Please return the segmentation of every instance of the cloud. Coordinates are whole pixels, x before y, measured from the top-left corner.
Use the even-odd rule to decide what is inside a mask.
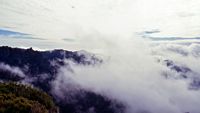
[[[162,31],[161,35],[168,37],[168,35],[176,37],[198,37],[199,25],[198,21],[200,17],[198,14],[199,7],[200,2],[197,0],[188,1],[184,0],[158,0],[116,0],[105,0],[97,2],[91,0],[81,1],[81,2],[77,0],[71,1],[62,0],[58,1],[53,0],[45,1],[38,1],[32,0],[29,2],[25,0],[20,1],[18,0],[9,0],[5,1],[1,1],[0,12],[1,16],[0,18],[1,20],[0,27],[8,26],[11,30],[33,35],[35,37],[53,41],[56,45],[67,49],[72,47],[78,49],[78,50],[83,49],[96,51],[102,48],[94,45],[98,45],[99,41],[106,40],[109,38],[114,37],[110,40],[115,40],[115,35],[122,39],[125,37],[130,36],[136,32],[141,31],[146,31],[150,29],[157,29]],[[67,45],[63,44],[63,39],[68,39],[69,37],[73,37],[72,39],[77,41]],[[183,18],[177,15],[181,13],[183,14],[187,14],[194,13],[198,15],[195,16],[191,16],[187,18]],[[51,49],[53,44],[49,45],[47,43],[45,47]],[[88,40],[92,40],[91,44]],[[32,42],[37,43],[35,40]]]
[[[31,39],[40,40],[44,40],[40,38],[35,38],[29,34],[25,34],[23,33],[11,31],[10,30],[0,29],[0,38],[9,38],[22,39]]]
[[[138,33],[141,37],[149,39],[153,41],[176,41],[174,42],[183,41],[194,41],[192,40],[197,41],[199,41],[200,39],[200,37],[180,37],[176,36],[178,37],[174,36],[176,37],[170,36],[165,36],[161,35],[160,37],[160,35],[156,36],[156,34],[162,34],[162,32],[158,30],[152,30],[150,31],[143,31],[145,32]]]
[[[158,33],[162,32],[156,29],[155,30],[145,31],[142,33],[140,34],[146,35]]]
[[[52,81],[52,94],[60,99],[66,99],[72,101],[77,101],[70,97],[75,94],[81,90],[90,91],[118,101],[123,103],[126,107],[126,113],[141,113],[145,112],[156,113],[186,113],[184,112],[198,113],[200,110],[199,108],[200,102],[197,101],[200,94],[199,90],[194,90],[190,89],[191,81],[199,79],[199,59],[198,61],[199,45],[197,44],[188,45],[172,44],[161,44],[149,47],[149,45],[147,45],[141,41],[132,39],[132,41],[128,40],[120,40],[116,41],[113,45],[108,48],[109,50],[105,51],[106,55],[101,57],[105,60],[102,64],[94,65],[86,65],[88,66],[79,65],[70,60],[65,61],[66,65],[60,68],[55,80]],[[190,79],[172,79],[179,76],[177,72],[172,70],[162,63],[158,63],[156,58],[163,60],[168,59],[173,61],[177,65],[189,67],[195,73],[190,73],[187,75]],[[91,55],[94,55],[84,51],[82,51],[78,54],[82,55],[86,55],[87,60],[91,60]],[[30,83],[39,79],[35,78],[27,78],[25,82]],[[168,73],[172,78],[166,78],[161,75]],[[131,50],[125,51],[128,48],[132,48]],[[122,45],[119,43],[126,43],[126,45]],[[183,54],[187,53],[187,55]]]
[[[17,77],[24,78],[25,76],[25,75],[21,69],[17,67],[12,67],[6,64],[2,63],[0,63],[0,70],[11,72],[14,76],[19,76]]]
[[[142,49],[140,45],[143,44],[138,42],[136,43],[126,42],[126,46],[124,45],[111,46],[107,51],[111,51],[106,54],[110,57],[104,57],[104,61],[102,64],[94,66],[83,66],[75,64],[67,60],[68,65],[61,68],[59,72],[58,77],[54,82],[53,86],[54,86],[53,91],[54,93],[58,92],[58,93],[62,98],[67,90],[69,89],[64,86],[71,86],[80,87],[86,90],[91,91],[122,102],[126,105],[127,109],[126,113],[140,113],[144,112],[155,113],[186,113],[184,112],[198,113],[200,110],[199,108],[200,102],[197,101],[200,94],[199,90],[195,91],[189,89],[190,81],[197,75],[192,75],[190,79],[167,79],[163,76],[164,72],[173,77],[179,76],[178,73],[170,69],[163,64],[158,63],[155,58],[159,56],[165,59],[170,59],[176,62],[175,64],[185,65],[192,69],[193,71],[198,73],[200,71],[195,70],[194,67],[200,67],[196,65],[192,67],[191,66],[193,62],[186,62],[191,60],[192,58],[195,62],[192,52],[194,47],[188,47],[188,55],[181,57],[183,53],[176,53],[180,50],[169,50],[176,47],[178,49],[178,45],[162,45],[156,46],[149,49],[144,44]],[[158,53],[151,56],[150,51],[155,50]],[[124,51],[128,48],[132,48],[131,51]],[[120,41],[121,43],[125,43],[124,41]],[[69,65],[71,71],[69,72]],[[190,74],[186,75],[190,77]],[[69,90],[73,90],[70,87]]]
[[[188,80],[188,87],[192,89],[199,90],[199,83],[198,85],[200,78],[200,72],[198,68],[199,66],[199,48],[199,44],[197,44],[193,43],[188,45],[172,43],[166,43],[164,44],[160,44],[154,47],[152,54],[162,61],[167,60],[171,60],[176,67],[180,69],[184,69],[188,70],[189,69],[191,71],[187,72],[178,72],[178,74],[171,74],[169,75],[173,77],[171,78],[176,78],[176,75],[179,79],[183,79],[187,78]]]
[[[200,37],[193,37],[189,38],[179,37],[147,37],[150,39],[154,41],[176,41],[187,40],[191,41],[192,40],[200,40]]]
[[[63,41],[70,42],[74,42],[75,40],[71,38],[66,38],[62,40],[65,40]]]
[[[7,30],[1,29],[0,30],[0,34],[3,35],[8,35],[6,36],[13,35],[28,35],[26,34],[25,34],[17,32]]]

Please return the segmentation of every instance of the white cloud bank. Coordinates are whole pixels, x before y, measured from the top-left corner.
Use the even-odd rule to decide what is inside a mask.
[[[168,59],[172,60],[176,63],[191,68],[193,72],[199,73],[198,67],[200,63],[197,57],[193,55],[193,53],[197,54],[198,52],[192,51],[199,46],[197,45],[185,46],[170,44],[166,45],[162,45],[150,48],[150,50],[143,44],[144,49],[140,47],[141,43],[138,45],[126,42],[126,45],[117,45],[112,48],[109,48],[107,56],[111,56],[101,65],[94,66],[82,66],[67,62],[71,64],[72,72],[69,71],[69,66],[61,68],[57,78],[53,83],[54,91],[62,97],[64,94],[63,92],[71,91],[70,86],[69,89],[65,86],[73,85],[78,88],[80,86],[85,89],[96,92],[121,101],[125,103],[127,108],[127,113],[184,113],[188,112],[193,113],[199,113],[200,109],[199,108],[200,103],[198,100],[200,93],[198,90],[189,90],[188,88],[191,81],[194,77],[200,77],[197,75],[188,75],[190,79],[167,79],[161,74],[166,73],[175,77],[178,73],[169,69],[164,65],[157,63],[155,57],[161,59]],[[183,51],[188,51],[188,55],[186,56],[170,50],[171,49],[175,50],[175,48],[180,49],[182,49],[177,47],[184,47]],[[153,51],[153,58],[150,54],[149,51]]]

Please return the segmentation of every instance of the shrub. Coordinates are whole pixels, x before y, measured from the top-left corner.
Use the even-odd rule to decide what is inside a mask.
[[[26,85],[19,84],[15,83],[0,83],[0,113],[47,113],[51,111],[51,113],[57,113],[57,107],[55,107],[54,103],[51,97],[47,94],[39,90]],[[52,110],[53,109],[55,110]]]

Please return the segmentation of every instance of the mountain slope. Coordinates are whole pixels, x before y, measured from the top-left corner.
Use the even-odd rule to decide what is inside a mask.
[[[69,88],[73,90],[64,92],[64,98],[60,98],[52,93],[53,88],[52,84],[55,80],[58,75],[59,69],[64,66],[69,67],[71,66],[67,61],[73,62],[78,65],[89,66],[94,66],[102,63],[103,61],[92,54],[86,52],[80,51],[76,51],[74,52],[62,50],[44,51],[36,51],[31,48],[27,49],[13,48],[4,46],[0,48],[0,80],[5,82],[10,81],[20,82],[24,83],[24,82],[32,85],[44,91],[53,96],[53,98],[60,109],[60,113],[124,113],[125,107],[122,102],[116,101],[118,100],[111,99],[104,95],[93,92],[85,89],[79,86],[71,86],[66,85],[64,90]],[[14,98],[12,95],[8,98]],[[59,93],[58,91],[53,93]],[[24,96],[26,96],[26,92],[25,94]]]
[[[13,83],[0,83],[0,113],[26,113],[30,112],[31,113],[49,113],[47,112],[54,113],[58,113],[58,109],[55,105],[51,97],[47,94],[39,90],[26,85],[24,85]]]

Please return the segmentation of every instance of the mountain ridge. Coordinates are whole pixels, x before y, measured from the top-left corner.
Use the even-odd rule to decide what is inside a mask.
[[[52,93],[52,82],[56,79],[60,67],[65,66],[71,66],[65,60],[69,60],[78,65],[89,66],[94,66],[103,63],[103,60],[98,58],[93,54],[85,52],[74,51],[76,52],[61,50],[63,49],[58,49],[50,51],[36,51],[31,48],[27,49],[13,48],[6,46],[2,46],[0,49],[0,80],[4,82],[13,81],[23,83],[27,83],[46,92],[53,97],[56,104],[60,109],[60,113],[123,113],[125,109],[124,104],[118,100],[112,99],[104,95],[96,93],[97,92],[90,91],[79,86],[63,86],[67,89],[69,87],[76,90],[68,91],[64,92],[65,98],[60,98],[53,94]],[[59,92],[54,92],[57,93]]]

